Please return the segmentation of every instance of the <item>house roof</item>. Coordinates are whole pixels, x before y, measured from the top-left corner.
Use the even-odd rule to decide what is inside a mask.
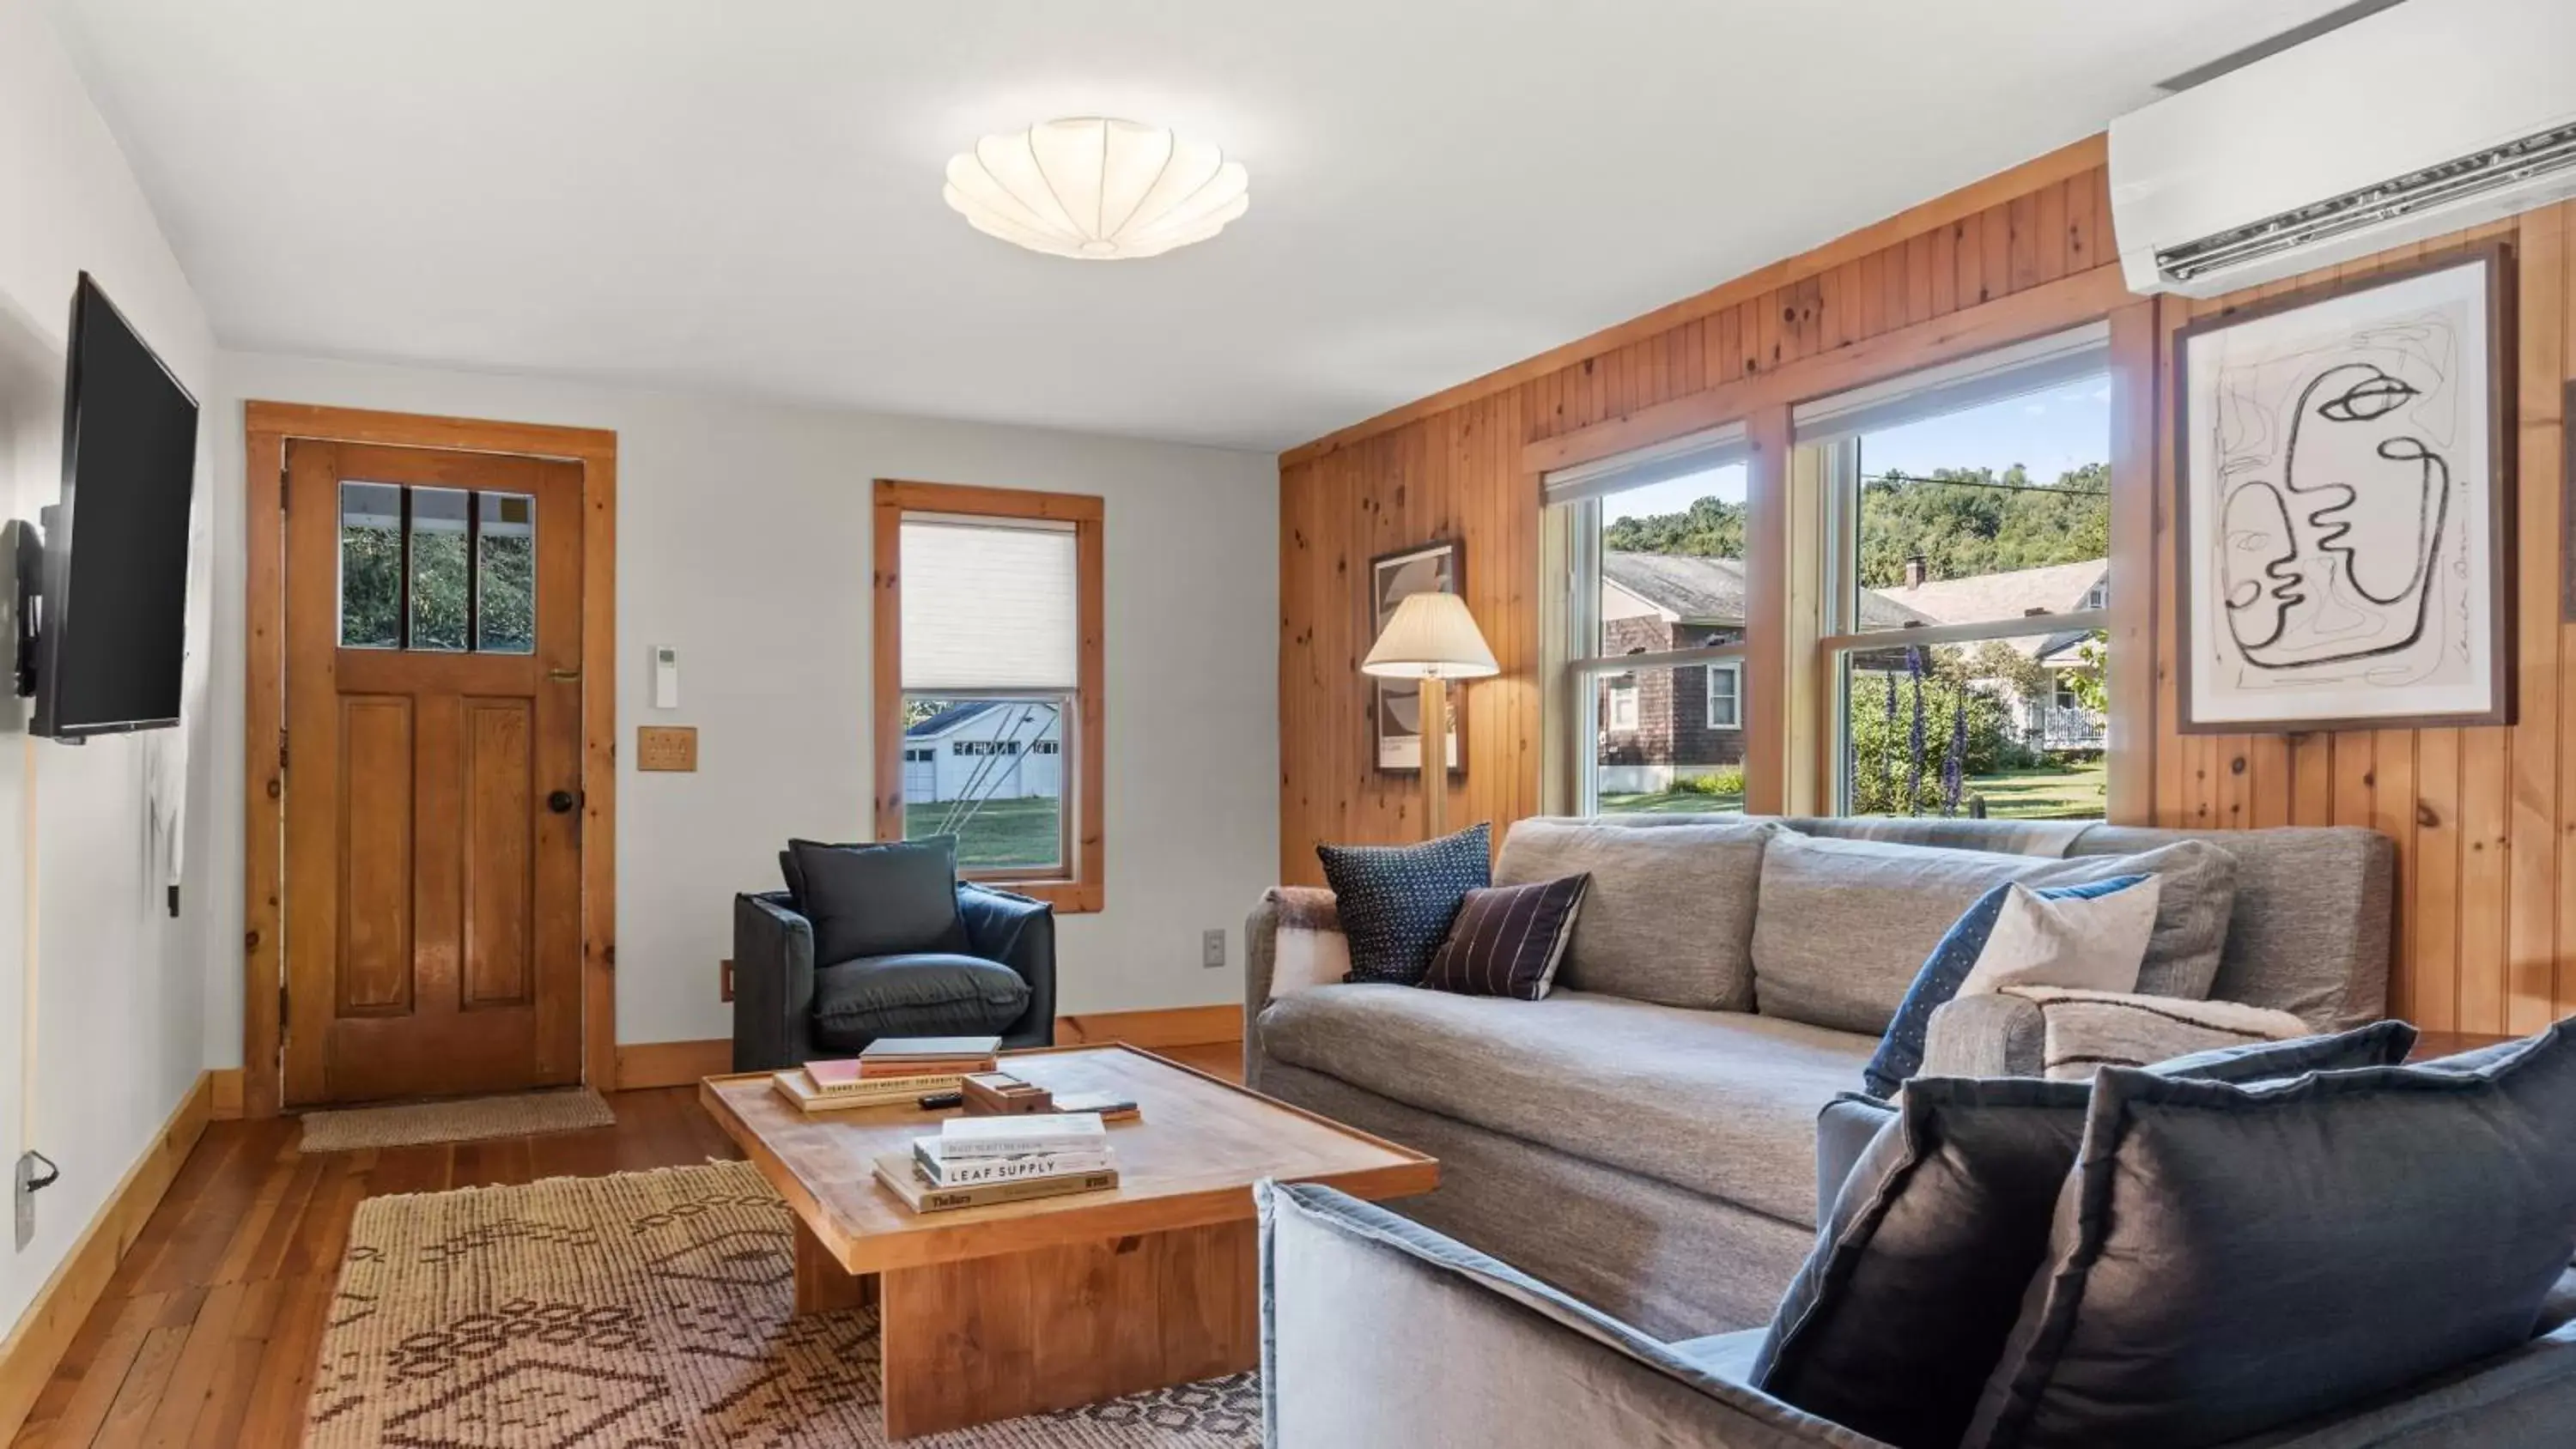
[[[1602,572],[1608,581],[1685,621],[1740,628],[1744,625],[1746,588],[1743,565],[1739,560],[1704,556],[1604,551]],[[1885,592],[1862,590],[1862,627],[1887,630],[1942,621],[1891,600]]]
[[[2029,615],[2036,611],[2055,614],[2081,610],[2086,596],[2107,574],[2107,559],[2090,560],[1926,582],[1920,585],[1879,590],[1884,597],[1938,624],[2000,621]]]
[[[906,738],[925,738],[940,735],[997,707],[997,701],[977,700],[952,704],[906,728]]]

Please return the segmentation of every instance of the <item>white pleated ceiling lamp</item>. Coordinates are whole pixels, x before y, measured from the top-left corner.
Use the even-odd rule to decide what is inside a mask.
[[[1042,253],[1086,260],[1147,258],[1210,237],[1248,209],[1248,173],[1214,146],[1179,138],[1169,131],[1115,119],[1079,118],[1044,122],[1024,132],[986,137],[948,163],[944,199],[980,231]]]

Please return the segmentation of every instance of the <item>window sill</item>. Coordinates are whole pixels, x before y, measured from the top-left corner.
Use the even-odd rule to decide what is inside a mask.
[[[1103,910],[1104,893],[1100,883],[1065,879],[1034,880],[1012,877],[983,877],[961,874],[961,879],[1045,902],[1053,906],[1058,914],[1080,914],[1097,913]]]

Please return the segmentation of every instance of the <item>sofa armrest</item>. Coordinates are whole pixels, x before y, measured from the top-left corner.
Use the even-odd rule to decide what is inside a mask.
[[[1935,1009],[1928,1022],[1924,1058],[1918,1074],[1926,1076],[1967,1077],[2041,1076],[2044,1068],[2044,1016],[2038,1004],[2013,995],[1989,994],[1955,998]]]
[[[1985,1077],[2006,1076],[2085,1080],[2101,1065],[2145,1066],[2204,1051],[2309,1035],[2313,1028],[2292,1013],[2232,1002],[2034,986],[2009,988],[2001,993],[1957,998],[1934,1011],[1929,1023],[1922,1075]]]
[[[1704,1449],[1876,1449],[1878,1443],[1710,1372],[1667,1346],[1497,1261],[1385,1211],[1321,1186],[1265,1183],[1258,1188],[1262,1250],[1262,1384],[1268,1449],[1341,1449],[1356,1445],[1641,1444]]]
[[[1276,985],[1310,985],[1318,971],[1330,968],[1330,958],[1338,952],[1341,969],[1347,970],[1347,945],[1342,941],[1335,895],[1324,888],[1283,886],[1266,889],[1249,916],[1245,928],[1246,956],[1244,1020],[1245,1082],[1257,1090],[1261,1058],[1258,1020]]]
[[[736,895],[734,915],[734,969],[735,981],[733,1070],[738,1071],[773,1070],[796,1066],[817,1054],[811,1031],[814,990],[814,950],[811,923],[790,906],[785,892]]]
[[[1030,1005],[1002,1036],[1006,1049],[1053,1045],[1056,1010],[1055,924],[1053,907],[1047,903],[975,883],[961,882],[956,889],[958,908],[972,954],[999,963],[1020,976],[1030,986]]]
[[[1818,1200],[1816,1221],[1821,1225],[1833,1222],[1835,1205],[1854,1166],[1885,1125],[1899,1116],[1895,1103],[1862,1093],[1843,1093],[1827,1104],[1820,1112],[1817,1125],[1816,1159]]]

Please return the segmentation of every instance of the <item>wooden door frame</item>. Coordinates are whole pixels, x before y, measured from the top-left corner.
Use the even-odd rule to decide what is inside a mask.
[[[616,433],[609,431],[251,400],[244,403],[247,566],[245,641],[244,1117],[275,1117],[282,1100],[282,1027],[275,1004],[284,982],[282,957],[284,810],[279,738],[285,707],[285,570],[283,488],[286,444],[302,440],[489,453],[569,461],[581,467],[583,520],[581,1009],[583,1081],[601,1092],[615,1088],[615,601]]]

